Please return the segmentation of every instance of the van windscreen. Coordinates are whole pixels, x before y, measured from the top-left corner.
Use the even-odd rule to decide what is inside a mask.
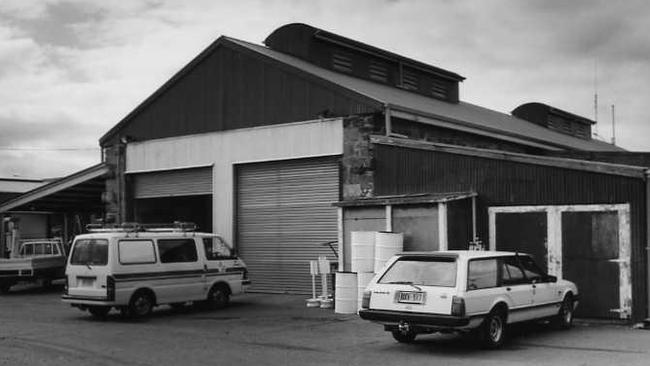
[[[73,251],[71,255],[70,264],[75,265],[106,265],[108,261],[108,241],[104,239],[79,239],[74,245]]]
[[[387,284],[407,284],[429,286],[456,287],[456,278],[457,266],[455,258],[447,258],[443,257],[439,258],[426,258],[408,257],[399,259],[387,270],[378,283]]]

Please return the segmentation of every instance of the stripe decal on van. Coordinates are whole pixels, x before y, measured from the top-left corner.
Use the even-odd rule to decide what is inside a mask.
[[[238,274],[233,272],[227,273],[220,272],[218,269],[212,269],[207,271],[203,270],[190,270],[176,271],[154,272],[147,272],[123,274],[117,274],[113,275],[116,282],[125,282],[143,280],[156,280],[160,279],[183,278],[202,277],[200,276],[207,275],[211,277],[216,276],[225,276]]]

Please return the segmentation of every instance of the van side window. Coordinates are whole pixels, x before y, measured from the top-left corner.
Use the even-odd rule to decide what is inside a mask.
[[[523,272],[519,265],[518,261],[516,257],[504,257],[502,263],[502,268],[501,275],[502,285],[513,285],[517,284],[526,283],[526,280]]]
[[[216,260],[226,258],[231,258],[232,254],[229,248],[225,243],[222,238],[218,237],[204,237],[203,240],[206,255],[206,259],[211,260]]]
[[[157,242],[160,261],[163,263],[173,263],[196,262],[198,258],[194,239],[188,238],[186,239],[161,239]]]
[[[155,263],[156,259],[152,240],[120,240],[118,244],[119,262],[122,264],[146,264]]]
[[[497,261],[494,257],[490,259],[469,260],[468,267],[468,278],[467,289],[472,290],[496,287],[497,283]]]

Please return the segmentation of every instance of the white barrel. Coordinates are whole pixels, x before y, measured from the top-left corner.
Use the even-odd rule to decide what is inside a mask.
[[[403,233],[385,232],[377,232],[375,236],[375,249],[374,272],[376,273],[380,272],[386,261],[396,254],[403,251]]]
[[[351,272],[371,272],[374,270],[375,252],[375,240],[376,232],[372,231],[351,231]]]
[[[357,286],[358,291],[357,310],[361,309],[362,300],[364,291],[367,286],[372,279],[376,273],[368,272],[357,273]]]
[[[336,276],[335,280],[336,284],[335,293],[335,313],[348,314],[352,314],[357,312],[357,274],[352,272],[336,272]]]

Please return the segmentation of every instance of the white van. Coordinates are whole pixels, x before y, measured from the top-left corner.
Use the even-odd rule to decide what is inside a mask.
[[[244,262],[232,254],[231,248],[216,234],[194,232],[191,226],[178,224],[168,228],[146,228],[141,225],[135,225],[110,228],[89,228],[90,233],[77,236],[72,246],[66,269],[66,285],[62,301],[82,310],[88,310],[94,317],[105,317],[112,308],[119,309],[124,316],[143,317],[150,314],[154,306],[166,304],[179,308],[189,302],[201,302],[213,308],[227,306],[230,296],[244,292],[250,283]]]

